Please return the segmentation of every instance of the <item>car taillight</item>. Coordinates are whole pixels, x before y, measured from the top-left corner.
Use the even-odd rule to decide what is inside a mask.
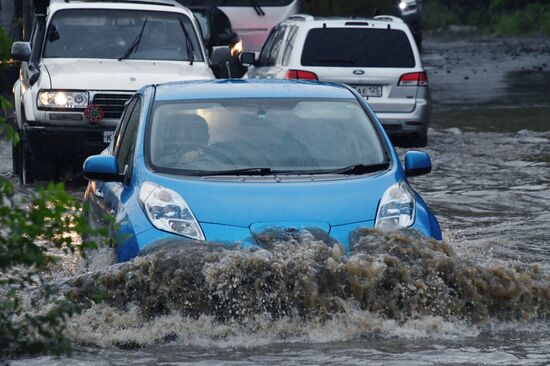
[[[398,86],[428,86],[428,82],[427,75],[425,72],[413,72],[415,73],[411,73],[403,74],[400,79],[398,83]]]
[[[285,79],[292,79],[313,80],[318,80],[318,78],[316,74],[312,72],[300,70],[288,70],[285,74]]]

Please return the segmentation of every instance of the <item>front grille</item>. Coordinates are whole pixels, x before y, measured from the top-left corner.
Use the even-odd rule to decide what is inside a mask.
[[[124,103],[131,98],[132,94],[117,94],[103,93],[99,93],[94,95],[92,103],[98,105],[103,109],[104,113],[104,118],[109,119],[119,119],[121,116],[124,109]]]

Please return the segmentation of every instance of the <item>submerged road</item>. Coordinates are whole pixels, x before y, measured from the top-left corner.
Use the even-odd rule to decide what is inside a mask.
[[[550,39],[494,39],[455,34],[426,36],[424,58],[434,102],[434,112],[427,150],[433,159],[433,172],[429,175],[411,179],[412,186],[420,192],[439,218],[445,238],[456,254],[449,265],[456,270],[463,268],[465,274],[475,270],[497,276],[503,276],[493,266],[501,266],[512,272],[531,268],[532,273],[550,274]],[[72,321],[69,331],[75,342],[82,344],[71,358],[62,360],[46,357],[11,364],[150,364],[157,363],[243,365],[273,364],[348,365],[363,364],[386,365],[456,365],[546,365],[550,363],[550,322],[546,319],[523,321],[513,317],[474,324],[464,320],[438,316],[423,316],[404,322],[398,321],[400,314],[390,319],[363,311],[356,302],[338,303],[346,311],[326,322],[307,322],[302,318],[284,317],[275,321],[264,313],[253,314],[240,324],[218,322],[207,314],[191,320],[176,313],[150,318],[141,313],[145,304],[136,299],[137,303],[116,307],[97,305]],[[205,281],[219,281],[219,290],[235,296],[251,290],[232,282],[242,266],[263,258],[234,254],[208,265]],[[132,280],[141,286],[173,291],[180,289],[175,285],[154,283],[154,278],[142,274],[146,267],[135,265]],[[0,174],[11,177],[10,148],[4,143],[0,150]],[[402,266],[404,273],[420,273],[418,266],[429,266],[429,259],[434,253],[419,261]],[[318,268],[316,263],[308,264],[308,248],[295,259],[301,267]],[[419,278],[429,289],[441,285],[435,278]],[[106,281],[117,278],[115,269],[107,268],[101,275]],[[175,262],[184,263],[189,258],[173,258],[157,264],[156,269]],[[457,308],[456,304],[441,304],[434,315]],[[537,297],[532,287],[526,287],[525,301]],[[73,184],[70,188],[76,196],[80,196],[84,187]],[[273,260],[288,261],[284,253],[272,254]],[[78,264],[67,271],[76,274],[85,272]],[[308,290],[319,291],[320,281],[314,281]],[[374,305],[395,299],[374,299]],[[145,348],[127,350],[116,346]],[[522,302],[509,305],[522,308]],[[230,288],[226,289],[223,281],[228,281]],[[66,276],[67,268],[58,277]],[[378,270],[374,261],[372,271]]]

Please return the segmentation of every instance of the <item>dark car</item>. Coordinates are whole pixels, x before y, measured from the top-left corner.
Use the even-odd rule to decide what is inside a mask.
[[[237,33],[233,30],[231,22],[227,15],[216,6],[200,6],[194,5],[188,7],[193,13],[199,23],[203,38],[204,43],[208,51],[211,52],[212,48],[218,46],[230,46],[231,58],[229,61],[229,69],[222,64],[211,68],[217,78],[239,78],[247,71],[240,62],[239,57],[243,49],[243,43]]]

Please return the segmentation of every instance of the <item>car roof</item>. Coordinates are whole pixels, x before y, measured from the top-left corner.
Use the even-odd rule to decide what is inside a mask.
[[[163,83],[156,85],[156,90],[155,101],[162,101],[209,99],[254,98],[319,98],[342,99],[355,99],[354,95],[346,86],[334,83],[317,82],[294,80],[245,79],[220,79],[218,80],[190,81]]]
[[[50,0],[50,4],[58,4],[81,3],[118,3],[129,4],[133,3],[136,4],[153,5],[176,6],[181,5],[177,1],[173,0]]]
[[[150,10],[173,11],[183,12],[192,17],[192,12],[175,0],[51,0],[49,5],[50,11],[55,11],[60,9],[73,8],[104,8]]]

